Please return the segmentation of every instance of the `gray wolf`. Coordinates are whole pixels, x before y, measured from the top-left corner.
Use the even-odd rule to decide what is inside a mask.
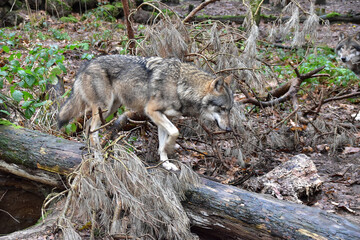
[[[231,131],[229,117],[230,111],[233,105],[233,94],[230,88],[231,75],[225,78],[215,76],[201,70],[189,63],[184,63],[177,59],[165,59],[158,57],[145,58],[136,56],[114,55],[106,55],[92,60],[81,67],[76,77],[71,94],[60,110],[58,117],[58,124],[59,128],[66,124],[72,119],[88,111],[92,112],[90,127],[90,143],[94,146],[99,146],[98,134],[96,130],[101,126],[101,114],[105,118],[115,112],[122,105],[131,111],[146,115],[157,125],[158,129],[159,146],[158,150],[163,167],[169,170],[178,170],[176,165],[168,161],[168,155],[172,150],[180,132],[168,118],[179,116],[190,116],[215,121],[220,128],[227,131]]]
[[[354,72],[355,74],[360,75],[360,31],[358,34],[352,35],[349,36],[344,33],[340,33],[339,38],[339,42],[336,47],[335,50],[336,54],[338,55],[342,62],[346,64],[347,68],[348,68]]]

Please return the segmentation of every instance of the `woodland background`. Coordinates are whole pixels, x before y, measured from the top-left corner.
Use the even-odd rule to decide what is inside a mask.
[[[221,75],[234,74],[235,104],[231,118],[234,130],[231,134],[218,131],[215,125],[207,125],[190,118],[181,118],[174,122],[182,134],[177,142],[180,146],[176,153],[177,158],[201,175],[216,181],[252,191],[270,194],[276,197],[315,207],[344,216],[360,224],[360,132],[359,77],[345,67],[337,60],[333,48],[337,45],[339,32],[350,34],[360,32],[360,2],[335,0],[317,1],[299,0],[281,1],[166,1],[162,2],[140,1],[129,1],[128,11],[121,1],[79,0],[28,0],[22,1],[4,0],[0,4],[0,124],[14,124],[80,142],[85,142],[82,120],[69,124],[64,131],[56,129],[56,116],[59,106],[69,94],[77,70],[82,62],[104,54],[132,54],[144,56],[176,57],[191,62],[207,71]],[[116,136],[123,136],[119,144],[145,162],[156,163],[157,155],[157,140],[155,127],[144,119],[127,126]],[[267,175],[272,170],[283,165],[294,156],[301,153],[306,154],[314,165],[310,172],[305,166],[301,166],[304,172],[297,177],[306,185],[315,176],[319,184],[299,187],[280,175]],[[10,222],[10,210],[4,208],[20,195],[2,187],[0,196],[0,222]],[[203,3],[209,4],[197,12],[191,12]],[[2,180],[11,178],[7,174],[1,173]],[[21,228],[7,226],[10,232]],[[98,238],[104,235],[99,226]],[[82,236],[89,234],[84,226]],[[105,140],[109,131],[103,130]],[[52,191],[48,189],[42,195]]]

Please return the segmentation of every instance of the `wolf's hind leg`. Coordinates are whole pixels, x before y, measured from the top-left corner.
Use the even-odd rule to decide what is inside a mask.
[[[91,109],[92,110],[92,114],[89,132],[90,145],[94,148],[95,152],[99,150],[100,149],[100,145],[99,134],[97,130],[101,125],[101,120],[99,112],[99,110],[101,109],[94,105]]]

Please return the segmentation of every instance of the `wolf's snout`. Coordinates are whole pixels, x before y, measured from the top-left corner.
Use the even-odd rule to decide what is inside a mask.
[[[232,129],[229,125],[229,121],[223,122],[225,121],[221,121],[217,119],[216,118],[216,122],[219,128],[228,132],[231,132],[232,130]]]
[[[341,59],[343,63],[344,62],[345,64],[346,60],[346,57],[342,57]]]

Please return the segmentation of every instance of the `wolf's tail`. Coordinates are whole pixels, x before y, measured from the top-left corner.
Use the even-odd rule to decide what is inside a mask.
[[[85,108],[85,103],[81,97],[81,95],[77,92],[75,88],[73,88],[71,93],[67,100],[65,102],[61,107],[58,116],[58,128],[60,129],[65,125],[72,119],[76,117],[80,116],[80,114],[84,112]]]

